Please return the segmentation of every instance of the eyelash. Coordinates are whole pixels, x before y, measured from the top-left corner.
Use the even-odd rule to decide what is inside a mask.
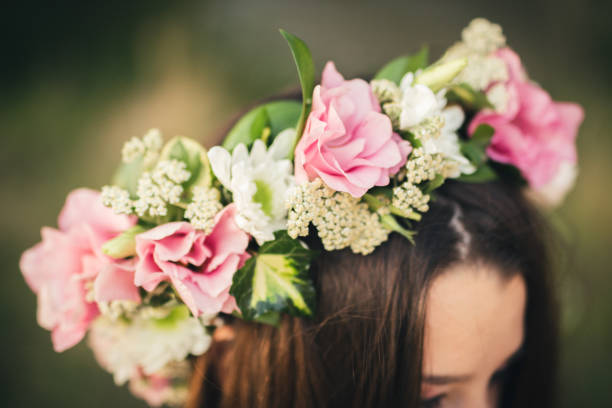
[[[435,408],[439,407],[443,399],[445,398],[446,394],[441,394],[431,398],[430,398],[426,400],[422,400],[420,403],[420,408]]]
[[[420,408],[438,408],[441,404],[443,400],[446,396],[446,394],[441,394],[434,397],[430,398],[426,400],[421,400],[420,404]],[[507,375],[509,370],[509,365],[496,371],[493,375],[490,380],[490,385],[495,384],[503,381]]]

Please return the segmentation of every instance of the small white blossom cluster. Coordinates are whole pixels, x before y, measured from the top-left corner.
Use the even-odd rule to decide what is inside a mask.
[[[116,186],[105,186],[102,190],[103,205],[110,207],[118,214],[129,214],[136,213],[139,217],[147,214],[154,216],[167,216],[167,204],[179,204],[184,189],[181,184],[187,181],[191,175],[184,162],[172,159],[158,162],[152,172],[144,172],[139,179],[136,193],[138,200],[131,200],[127,191]]]
[[[492,54],[497,50],[505,46],[506,40],[504,35],[500,26],[482,18],[476,18],[462,31],[462,41],[458,42],[448,49],[444,56],[442,57],[442,61],[449,61],[458,58],[467,57],[469,63],[464,70],[455,78],[453,82],[458,83],[468,83],[473,89],[479,91],[484,90],[493,82],[504,81],[508,78],[508,74],[505,62]]]
[[[128,191],[121,188],[117,186],[103,186],[101,193],[103,205],[109,207],[117,214],[128,214],[128,215],[133,213],[133,203],[131,199]]]
[[[223,207],[220,201],[220,194],[217,189],[198,186],[192,189],[193,195],[192,201],[187,207],[185,214],[185,218],[189,220],[194,227],[203,231],[207,234],[211,231],[214,224],[214,217]]]
[[[144,156],[144,165],[147,167],[155,163],[159,156],[159,153],[162,147],[163,141],[161,133],[158,129],[150,129],[144,136],[143,138],[133,137],[124,144],[122,151],[122,159],[124,163],[129,163],[141,156]]]
[[[430,196],[422,192],[422,190],[417,186],[423,182],[435,179],[438,174],[446,178],[447,168],[450,164],[448,161],[443,160],[442,156],[438,154],[427,154],[423,148],[416,148],[412,152],[410,157],[405,166],[405,181],[401,184],[393,189],[392,206],[407,214],[411,213],[415,210],[421,212],[426,212],[430,209],[428,205]]]
[[[500,25],[492,23],[484,18],[474,18],[462,32],[462,39],[464,44],[474,51],[483,54],[488,54],[506,45],[506,39]]]
[[[354,253],[369,254],[379,245],[387,239],[389,232],[379,221],[379,214],[370,212],[367,205],[349,194],[335,191],[324,185],[320,179],[292,188],[286,204],[289,211],[287,228],[288,234],[294,238],[308,235],[308,227],[310,223],[314,225],[325,249],[329,251],[342,249],[349,246]]]
[[[128,381],[142,371],[146,375],[153,375],[170,363],[183,361],[189,355],[200,355],[207,350],[212,340],[205,327],[211,323],[211,316],[198,318],[191,316],[184,305],[169,305],[157,307],[159,313],[165,312],[156,319],[145,313],[132,313],[130,320],[120,319],[114,320],[104,315],[95,320],[89,332],[89,344],[101,366],[113,374],[116,383],[120,385]],[[177,308],[182,308],[178,314]]]
[[[406,214],[408,214],[415,210],[421,212],[427,212],[429,208],[428,204],[430,199],[429,195],[423,193],[420,188],[415,185],[408,182],[404,182],[400,186],[393,188],[393,194],[392,205]]]
[[[139,308],[139,303],[134,301],[126,300],[115,300],[108,302],[97,302],[98,309],[102,315],[113,321],[116,321],[121,318],[132,318]]]

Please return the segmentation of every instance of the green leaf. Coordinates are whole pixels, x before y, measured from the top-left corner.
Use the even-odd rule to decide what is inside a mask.
[[[415,72],[419,69],[422,69],[426,67],[428,62],[428,46],[423,46],[420,51],[416,54],[408,56],[402,56],[395,59],[388,63],[375,74],[374,79],[386,79],[399,84],[404,75],[409,72]]]
[[[141,156],[129,163],[121,163],[115,172],[111,180],[111,185],[115,185],[128,191],[131,197],[135,197],[139,179],[143,170],[143,157]]]
[[[402,235],[407,239],[414,245],[414,238],[415,232],[407,229],[402,226],[392,214],[386,214],[382,216],[381,215],[380,220],[381,224],[386,228],[390,230],[398,233]]]
[[[135,246],[135,236],[146,231],[147,229],[140,225],[136,225],[120,234],[114,238],[104,243],[102,247],[102,252],[111,258],[120,259],[136,255]]]
[[[480,91],[475,91],[470,85],[463,83],[451,87],[447,92],[446,97],[449,103],[459,103],[471,110],[478,111],[487,108],[493,108],[493,105],[489,101],[486,95]]]
[[[477,168],[482,166],[486,162],[488,158],[486,153],[486,149],[490,143],[491,139],[495,132],[494,128],[487,124],[481,124],[476,129],[469,140],[461,142],[461,153],[468,158]]]
[[[280,28],[280,32],[288,43],[294,58],[297,69],[302,91],[302,111],[296,128],[297,133],[296,144],[302,134],[306,120],[310,111],[312,103],[312,96],[314,88],[315,73],[313,60],[309,49],[303,40],[292,34]]]
[[[196,185],[209,186],[212,180],[212,175],[205,148],[199,143],[192,139],[180,136],[177,136],[170,140],[163,148],[160,154],[160,160],[168,160],[173,159],[184,162],[187,170],[191,173],[190,179],[186,183],[186,185]]]
[[[170,310],[166,316],[159,318],[152,318],[153,322],[158,329],[167,330],[175,330],[178,324],[187,319],[192,315],[186,305],[177,305]]]
[[[299,241],[288,236],[287,231],[280,231],[275,234],[275,240],[267,242],[260,247],[258,254],[247,260],[244,266],[236,272],[230,292],[236,299],[244,319],[270,323],[278,320],[275,314],[280,313],[287,313],[298,316],[312,316],[315,302],[315,291],[309,275],[309,269],[314,253],[303,246]]]
[[[439,174],[437,174],[435,178],[426,183],[425,187],[424,185],[423,193],[427,194],[431,194],[434,190],[442,186],[445,180],[443,176]]]
[[[497,173],[494,171],[492,167],[487,164],[478,167],[474,173],[470,174],[462,174],[457,180],[464,182],[479,183],[491,181],[496,180],[498,177]]]
[[[259,106],[246,113],[235,125],[228,133],[222,145],[227,151],[232,151],[238,144],[243,143],[249,148],[255,140],[261,137],[263,132],[266,127],[270,127],[271,137],[273,138],[284,129],[296,127],[300,117],[302,106],[299,102],[290,100],[284,100],[267,103]]]

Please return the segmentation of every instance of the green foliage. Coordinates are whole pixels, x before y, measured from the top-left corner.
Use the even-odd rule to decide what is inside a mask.
[[[147,229],[140,225],[136,225],[120,234],[114,238],[104,243],[102,247],[102,252],[111,258],[120,259],[136,255],[135,246],[135,236],[146,231]]]
[[[297,131],[296,144],[301,136],[305,125],[306,119],[311,109],[315,75],[314,65],[310,51],[306,44],[296,36],[281,29],[280,32],[288,43],[294,58],[297,69],[302,91],[302,111],[296,129]]]
[[[409,72],[415,72],[419,69],[422,69],[426,67],[428,63],[428,56],[429,52],[427,46],[423,46],[419,52],[413,55],[399,57],[391,61],[378,71],[374,77],[374,79],[386,79],[399,84],[404,75]]]
[[[287,313],[297,316],[312,316],[315,303],[315,291],[309,275],[309,269],[314,253],[302,245],[300,241],[293,239],[284,231],[280,231],[275,234],[275,240],[263,244],[256,255],[246,261],[245,265],[235,273],[230,292],[236,299],[244,319],[257,321],[270,324],[278,321],[280,313]]]
[[[498,178],[497,174],[490,165],[485,164],[478,168],[474,173],[470,174],[462,174],[458,179],[459,181],[476,183],[492,181]]]
[[[486,149],[490,142],[495,130],[490,126],[486,124],[480,124],[477,128],[469,140],[462,142],[461,147],[461,153],[465,156],[477,167],[481,166],[487,161]]]
[[[493,168],[488,164],[488,157],[486,153],[486,149],[490,143],[491,139],[495,132],[494,128],[486,124],[480,124],[477,128],[469,140],[461,142],[461,153],[468,158],[476,168],[475,172],[469,175],[464,174],[458,179],[467,182],[484,182],[493,180],[497,178],[497,174]]]
[[[463,82],[462,84],[454,85],[447,90],[446,97],[449,103],[458,103],[470,110],[477,111],[487,108],[493,108],[493,105],[489,101],[486,95],[480,91],[476,91],[469,85]]]
[[[407,239],[414,245],[414,238],[415,232],[407,229],[400,224],[394,215],[390,214],[386,214],[382,216],[381,215],[380,220],[381,224],[386,228],[392,231],[399,233]]]
[[[111,180],[111,184],[127,190],[130,194],[131,197],[135,197],[139,179],[143,169],[143,157],[141,156],[129,163],[121,163],[115,172]]]
[[[269,129],[272,138],[282,131],[288,128],[295,128],[298,123],[302,109],[302,104],[296,101],[288,100],[267,103],[253,109],[243,116],[229,132],[222,145],[227,151],[232,151],[238,144],[243,143],[249,148],[255,140],[262,137],[266,129]]]
[[[212,174],[207,155],[206,149],[197,142],[191,139],[181,136],[177,136],[166,143],[160,154],[160,160],[169,160],[173,159],[186,163],[186,169],[192,174],[186,184],[187,186],[197,185],[206,186],[210,185],[212,178]]]
[[[425,185],[423,189],[423,193],[426,194],[430,194],[436,189],[442,186],[445,180],[443,176],[439,174],[437,174],[435,178],[432,180],[428,181]]]

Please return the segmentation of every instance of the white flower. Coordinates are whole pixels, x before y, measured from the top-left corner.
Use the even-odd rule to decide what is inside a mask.
[[[437,137],[431,137],[424,141],[423,146],[425,154],[439,154],[443,157],[445,161],[450,162],[453,166],[446,166],[449,171],[446,176],[452,178],[460,177],[461,173],[470,174],[474,172],[475,168],[472,164],[460,151],[459,137],[457,132],[463,123],[465,118],[463,111],[459,106],[451,106],[442,110],[441,114],[444,119],[444,125]]]
[[[258,139],[254,143],[250,153],[244,144],[237,145],[231,154],[224,148],[217,146],[213,147],[207,154],[214,174],[224,187],[231,191],[238,213],[236,217],[236,222],[239,227],[253,236],[260,245],[265,242],[274,239],[274,232],[286,228],[287,222],[287,210],[284,205],[288,190],[294,185],[291,161],[287,159],[295,137],[295,130],[287,129],[276,136],[271,146],[267,150],[264,142]]]
[[[578,174],[578,170],[576,165],[566,161],[560,165],[554,178],[545,185],[537,189],[529,189],[526,195],[541,205],[552,208],[556,207],[561,204],[568,192],[572,189]]]
[[[211,338],[204,326],[209,324],[212,317],[193,318],[184,304],[155,308],[160,310],[164,308],[164,317],[151,318],[151,313],[138,313],[129,321],[120,319],[116,321],[103,315],[95,320],[91,327],[88,340],[96,358],[102,367],[112,373],[117,384],[122,384],[137,374],[140,368],[147,375],[153,374],[171,362],[178,362],[184,360],[189,354],[199,355],[205,352],[211,344]]]
[[[443,91],[437,95],[427,86],[420,84],[414,84],[414,74],[410,71],[401,79],[400,88],[402,92],[401,103],[401,111],[399,123],[400,129],[405,130],[420,123],[427,118],[432,116],[444,106],[445,102],[441,106],[441,95],[443,95]]]

